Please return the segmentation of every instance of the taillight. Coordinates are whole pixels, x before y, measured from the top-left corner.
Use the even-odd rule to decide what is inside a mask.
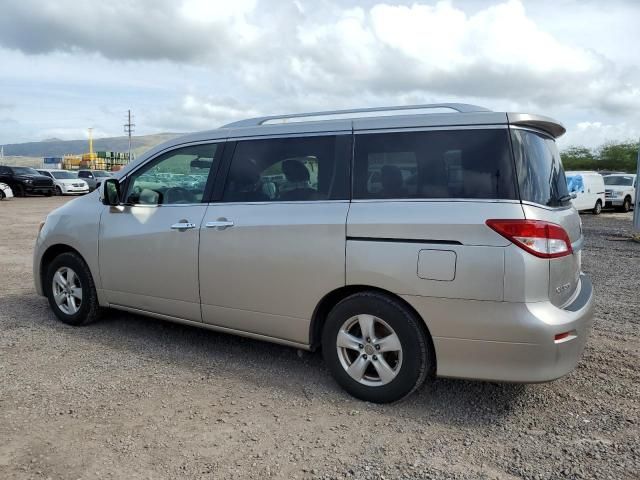
[[[538,220],[493,220],[486,220],[486,224],[495,231],[515,244],[533,255],[542,258],[555,258],[565,256],[572,253],[571,243],[567,233],[562,227],[556,224]]]

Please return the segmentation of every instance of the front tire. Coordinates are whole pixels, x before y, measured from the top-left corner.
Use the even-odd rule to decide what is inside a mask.
[[[626,213],[630,211],[631,209],[631,201],[630,197],[626,197],[624,200],[621,210]]]
[[[429,374],[434,371],[434,357],[428,335],[420,319],[402,303],[388,296],[375,292],[362,292],[350,296],[338,303],[329,313],[323,330],[322,343],[324,359],[335,380],[350,394],[359,399],[376,403],[390,403],[404,398],[421,386]]]
[[[55,189],[55,195],[60,196],[64,195],[63,194],[63,193],[60,187],[58,186],[56,186]]]
[[[600,215],[602,211],[602,202],[599,200],[598,199],[592,211],[594,215]]]
[[[73,252],[67,252],[59,255],[48,265],[45,281],[46,294],[50,305],[58,319],[65,323],[75,326],[86,325],[97,319],[100,312],[95,286],[88,266],[78,254]]]

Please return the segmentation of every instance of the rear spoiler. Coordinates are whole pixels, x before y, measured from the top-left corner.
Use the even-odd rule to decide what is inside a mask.
[[[549,134],[555,138],[558,138],[566,132],[566,128],[559,122],[551,118],[540,115],[525,114],[519,113],[507,113],[507,118],[509,125],[535,128],[536,129],[541,130]]]

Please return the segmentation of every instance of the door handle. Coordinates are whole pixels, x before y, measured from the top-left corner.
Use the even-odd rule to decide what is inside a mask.
[[[229,227],[233,227],[234,226],[234,222],[226,219],[227,218],[221,218],[215,221],[207,222],[205,225],[206,228],[218,228],[219,230],[223,230]]]
[[[184,221],[182,221],[171,225],[171,229],[178,230],[183,230],[192,229],[196,228],[196,224],[190,222]]]

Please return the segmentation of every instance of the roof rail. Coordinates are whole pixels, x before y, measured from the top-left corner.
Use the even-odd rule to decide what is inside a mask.
[[[273,120],[280,120],[308,118],[313,122],[313,117],[344,115],[366,113],[412,110],[433,109],[449,109],[459,113],[484,112],[492,111],[483,107],[469,104],[457,103],[441,103],[437,104],[411,105],[367,108],[340,110],[278,115],[259,117],[242,120],[230,123],[223,126],[220,128],[240,127],[259,126]]]

